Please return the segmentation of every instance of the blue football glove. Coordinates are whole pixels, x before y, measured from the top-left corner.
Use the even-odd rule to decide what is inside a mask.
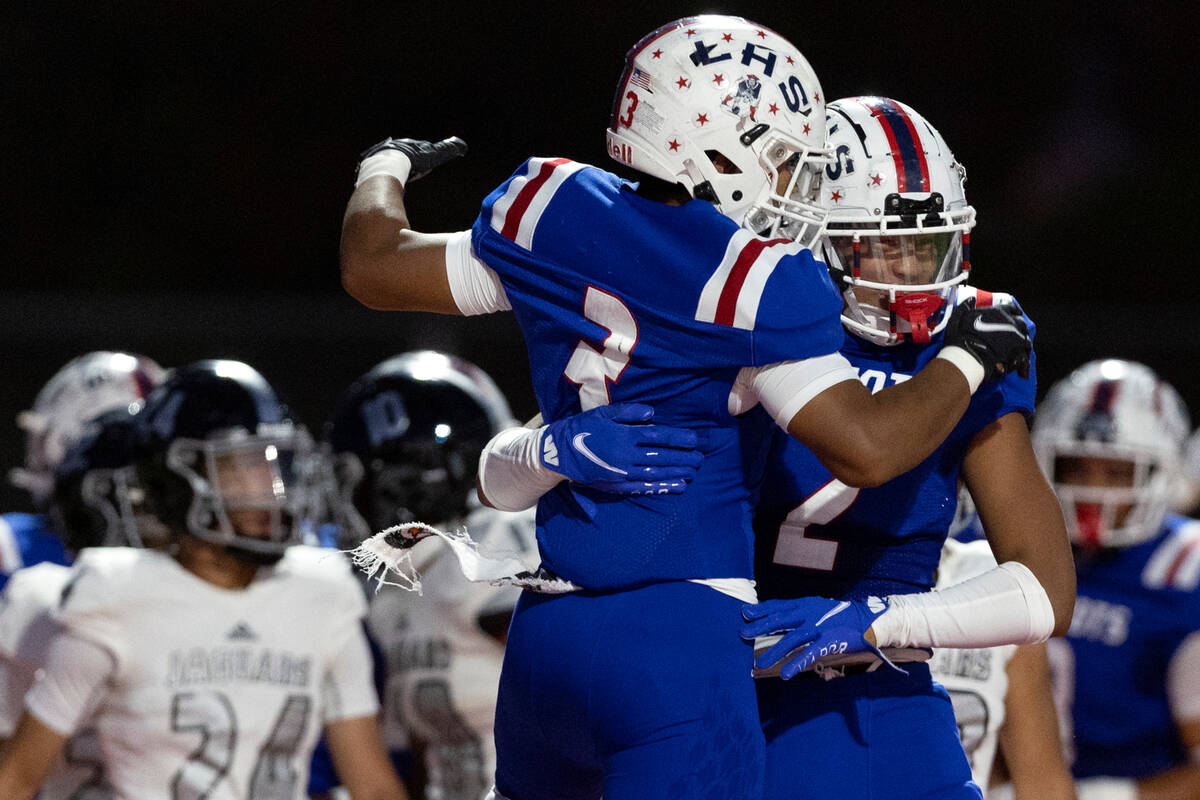
[[[821,657],[870,651],[887,661],[881,652],[863,637],[875,620],[887,610],[890,604],[884,599],[872,596],[863,600],[841,601],[820,597],[772,600],[743,606],[742,615],[746,622],[741,629],[741,638],[751,641],[756,637],[783,633],[782,638],[755,659],[756,669],[767,669],[785,660],[780,675],[786,680],[809,668]]]
[[[540,456],[543,466],[573,481],[604,492],[625,495],[677,494],[684,491],[703,460],[702,454],[697,451],[698,437],[694,431],[664,425],[648,424],[655,412],[651,406],[639,404],[615,404],[595,408],[548,424],[540,441]]]

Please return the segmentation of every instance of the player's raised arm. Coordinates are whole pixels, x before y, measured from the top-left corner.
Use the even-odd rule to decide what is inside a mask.
[[[912,469],[929,456],[954,429],[982,380],[995,380],[1010,372],[1028,373],[1031,343],[1027,327],[1016,306],[975,307],[973,300],[957,306],[947,328],[945,344],[938,356],[910,380],[872,394],[857,380],[839,380],[813,396],[807,387],[816,385],[802,362],[772,366],[755,371],[752,381],[759,401],[791,435],[814,452],[834,477],[849,486],[876,486]]]
[[[466,143],[455,137],[438,142],[389,138],[368,149],[359,165],[356,184],[344,216],[340,250],[341,280],[346,291],[365,306],[381,310],[427,311],[450,314],[461,313],[452,293],[447,275],[446,246],[452,235],[421,233],[411,229],[404,203],[404,186],[446,162],[466,153]]]

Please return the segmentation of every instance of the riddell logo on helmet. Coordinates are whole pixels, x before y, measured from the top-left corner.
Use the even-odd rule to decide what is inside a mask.
[[[614,142],[609,142],[610,153],[613,158],[633,167],[632,149],[628,144],[621,144]]]

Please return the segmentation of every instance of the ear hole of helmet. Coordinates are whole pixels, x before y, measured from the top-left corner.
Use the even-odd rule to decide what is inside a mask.
[[[705,151],[705,154],[718,172],[722,174],[741,174],[742,171],[733,161],[717,150],[710,149]]]
[[[192,490],[187,480],[167,466],[165,452],[160,452],[139,461],[135,466],[138,483],[144,488],[145,509],[174,533],[188,531],[188,513],[192,500]]]

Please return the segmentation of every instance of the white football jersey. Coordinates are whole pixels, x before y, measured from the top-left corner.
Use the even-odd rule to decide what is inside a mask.
[[[964,649],[938,648],[929,663],[934,679],[943,685],[950,694],[963,746],[970,762],[974,781],[986,792],[997,747],[998,732],[1005,719],[1005,695],[1008,687],[1007,666],[1017,648],[1014,644],[988,648]],[[944,588],[988,571],[997,565],[987,541],[979,540],[966,543],[948,539],[943,549],[938,571],[937,588]]]
[[[384,696],[384,739],[390,751],[406,751],[415,737],[423,745],[427,800],[480,800],[492,785],[496,754],[492,732],[504,645],[480,627],[479,618],[512,611],[520,590],[467,581],[450,549],[442,540],[432,536],[413,547],[413,561],[422,577],[422,595],[386,584],[371,599],[368,627],[385,656],[387,680]],[[534,510],[514,514],[480,507],[469,516],[466,527],[484,551],[519,553],[535,548]]]
[[[59,627],[51,615],[71,574],[71,567],[45,562],[16,571],[9,580],[0,599],[0,736],[6,738],[12,735],[24,710],[24,696],[34,683],[38,669],[44,664],[49,645]],[[96,800],[112,796],[103,777],[103,768],[97,748],[96,733],[88,721],[67,743],[38,794],[39,800],[66,800],[73,797],[85,797]]]
[[[165,553],[129,548],[100,548],[82,551],[54,616],[73,634],[102,646],[116,664],[92,718],[108,780],[123,800],[161,800],[165,798],[204,798],[208,800],[299,800],[305,796],[309,758],[323,723],[375,714],[377,706],[362,622],[366,610],[364,596],[344,557],[333,551],[296,545],[275,567],[262,569],[248,588],[237,590],[222,589],[190,573]],[[58,709],[35,688],[26,701],[31,711],[53,728]]]

